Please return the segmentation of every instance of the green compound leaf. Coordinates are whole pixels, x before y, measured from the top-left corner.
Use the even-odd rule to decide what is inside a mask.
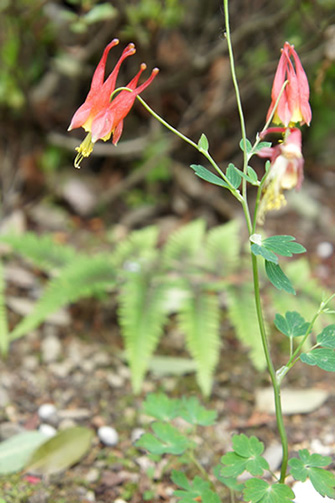
[[[173,454],[178,455],[182,454],[191,446],[191,442],[175,428],[171,424],[160,422],[156,422],[152,424],[152,429],[155,435],[148,433],[142,435],[135,445],[138,447],[143,448],[154,454]]]
[[[285,317],[279,314],[276,314],[274,322],[277,329],[282,333],[288,337],[292,338],[293,337],[297,337],[305,335],[309,327],[309,323],[305,321],[305,320],[298,312],[294,311],[289,311],[285,313]]]
[[[264,470],[268,470],[269,468],[268,462],[261,455],[264,450],[264,445],[255,436],[249,437],[243,434],[239,435],[234,435],[232,442],[234,451],[226,454],[222,457],[221,462],[226,466],[222,469],[221,473],[223,477],[231,477],[235,478],[246,470],[253,475],[262,475]]]
[[[189,482],[185,475],[183,473],[173,470],[171,478],[174,483],[184,490],[178,490],[174,492],[174,496],[181,498],[178,503],[194,503],[194,501],[200,501],[206,503],[220,503],[221,501],[218,495],[211,490],[209,482],[205,481],[197,475],[192,482]]]
[[[257,256],[257,255],[261,256],[266,260],[275,264],[278,264],[278,257],[270,250],[261,245],[256,244],[252,244],[251,246],[251,250],[254,255]]]
[[[291,488],[285,485],[277,483],[272,485],[268,484],[266,481],[258,479],[251,479],[246,481],[245,486],[243,493],[244,497],[244,501],[247,501],[251,503],[293,503],[294,493]]]
[[[335,353],[333,350],[326,348],[317,348],[307,353],[302,353],[300,356],[301,361],[311,366],[317,366],[323,370],[331,372],[335,372]]]
[[[198,142],[198,147],[203,150],[207,152],[208,152],[209,147],[209,143],[207,138],[205,134],[202,134]]]
[[[180,400],[175,399],[171,399],[163,393],[150,393],[146,398],[143,405],[144,412],[148,415],[160,420],[164,421],[168,421],[173,419],[178,416],[180,405]]]
[[[319,335],[318,333],[317,340],[318,344],[322,345],[324,348],[335,349],[335,324],[334,324],[327,326]]]
[[[244,484],[238,482],[236,478],[237,477],[226,477],[222,474],[222,470],[225,468],[220,464],[214,467],[213,471],[214,475],[217,479],[218,480],[229,488],[235,491],[242,491],[244,487]]]
[[[197,398],[195,397],[191,397],[189,398],[183,397],[180,410],[178,415],[182,418],[189,423],[195,425],[208,426],[214,424],[217,416],[217,412],[213,410],[207,410],[205,407],[201,406]]]
[[[300,244],[295,242],[295,238],[293,236],[285,235],[278,235],[276,236],[272,236],[268,238],[263,241],[263,246],[272,251],[280,255],[290,257],[294,254],[298,254],[306,252],[306,249]]]
[[[228,179],[232,186],[236,189],[240,186],[241,182],[241,175],[239,170],[231,163],[227,166],[226,175]]]
[[[251,142],[247,139],[246,140],[246,152],[249,154],[252,150],[252,146]],[[239,144],[240,147],[243,152],[244,150],[244,143],[242,138]]]
[[[324,497],[327,496],[331,498],[335,498],[335,478],[334,474],[321,468],[330,464],[332,460],[329,456],[322,456],[318,454],[310,454],[307,449],[299,450],[299,459],[296,458],[290,459],[288,463],[290,467],[292,476],[297,480],[304,482],[309,477],[316,491]]]
[[[265,267],[266,273],[269,279],[274,286],[279,290],[283,290],[287,292],[295,295],[295,291],[288,277],[284,273],[278,264],[273,264],[275,263],[265,260]]]
[[[194,170],[195,174],[200,178],[212,184],[220,186],[227,188],[229,187],[227,183],[219,177],[201,165],[197,165],[193,164],[190,167]]]

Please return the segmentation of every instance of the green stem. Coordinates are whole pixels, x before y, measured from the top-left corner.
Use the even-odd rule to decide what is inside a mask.
[[[242,203],[243,199],[238,190],[233,187],[230,182],[226,176],[209,153],[208,150],[202,149],[199,145],[172,126],[159,115],[138,95],[137,98],[147,111],[161,123],[165,127],[174,134],[184,141],[189,144],[197,150],[206,158],[221,177],[227,184],[230,191],[234,196],[237,199]],[[129,90],[128,88],[119,88],[118,90],[122,89]]]
[[[281,441],[283,455],[279,483],[285,483],[288,460],[288,443],[283,418],[280,393],[280,387],[277,381],[276,374],[270,354],[262,311],[260,291],[257,258],[255,255],[251,254],[253,275],[254,289],[256,308],[262,343],[267,365],[271,380],[274,392],[275,406],[276,417],[277,425]]]
[[[247,173],[248,160],[247,145],[246,130],[244,117],[242,105],[238,83],[236,75],[235,67],[233,50],[232,46],[230,30],[228,0],[224,0],[224,9],[226,32],[226,37],[228,49],[231,70],[231,74],[235,92],[238,110],[240,121],[241,132],[242,136],[243,152],[243,170],[246,175]],[[247,184],[245,178],[242,181],[242,192],[243,198],[247,205]]]

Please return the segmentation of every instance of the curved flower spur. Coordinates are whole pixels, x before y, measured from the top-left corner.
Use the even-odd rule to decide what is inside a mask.
[[[80,169],[80,164],[83,158],[90,155],[94,147],[94,143],[100,139],[106,141],[113,135],[112,143],[116,146],[121,136],[123,128],[123,121],[130,111],[138,95],[149,86],[159,71],[157,67],[153,69],[150,77],[141,85],[136,87],[141,74],[146,69],[146,65],[142,63],[139,71],[126,87],[130,90],[124,89],[115,97],[111,101],[111,97],[115,91],[116,81],[122,62],[128,57],[136,53],[135,45],[131,42],[124,50],[122,54],[108,78],[104,82],[106,62],[110,49],[119,43],[119,39],[114,39],[105,48],[101,59],[95,71],[93,76],[90,90],[85,101],[74,114],[68,129],[69,131],[76,128],[83,127],[88,134],[83,141],[80,146],[75,149],[79,152],[74,161],[74,166]]]

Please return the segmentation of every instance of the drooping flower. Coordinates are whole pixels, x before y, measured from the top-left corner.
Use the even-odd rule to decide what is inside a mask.
[[[301,146],[302,141],[301,136],[301,131],[297,128],[269,128],[267,131],[263,132],[262,137],[269,133],[281,132],[285,133],[283,141],[274,147],[268,147],[264,148],[258,152],[259,157],[269,158],[271,163],[267,177],[264,184],[264,187],[259,209],[258,218],[260,224],[263,220],[266,212],[272,210],[277,210],[286,205],[286,200],[282,191],[295,188],[298,190],[301,186],[303,179],[303,170],[304,160],[302,155]]]
[[[94,143],[100,139],[106,141],[113,135],[113,144],[116,145],[119,140],[122,133],[124,119],[131,109],[137,96],[153,81],[159,70],[156,68],[152,71],[151,76],[140,86],[136,87],[141,74],[146,68],[146,64],[142,64],[138,73],[129,83],[126,87],[130,90],[122,90],[115,98],[111,100],[111,96],[115,90],[116,82],[120,67],[123,61],[129,56],[135,54],[136,50],[134,44],[129,44],[124,50],[113,70],[107,79],[104,81],[106,61],[110,49],[119,43],[118,39],[114,39],[111,43],[106,46],[101,59],[95,71],[93,76],[90,90],[85,101],[75,113],[68,129],[69,131],[82,126],[88,134],[77,149],[78,153],[74,162],[75,167],[79,168],[83,158],[90,155],[94,147]]]
[[[273,122],[277,124],[281,124],[286,127],[295,125],[297,123],[309,125],[312,117],[311,108],[309,102],[309,87],[307,77],[293,45],[285,42],[274,79],[271,96],[272,100],[267,116],[268,120],[274,109],[277,100],[286,80],[289,80],[281,96],[273,117]]]

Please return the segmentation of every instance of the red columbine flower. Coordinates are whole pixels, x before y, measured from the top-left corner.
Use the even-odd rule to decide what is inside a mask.
[[[135,54],[136,50],[134,44],[129,44],[123,52],[114,69],[107,79],[104,82],[105,67],[108,54],[111,48],[119,43],[119,39],[114,39],[111,43],[106,46],[101,59],[95,71],[93,76],[90,90],[84,103],[76,112],[73,117],[68,131],[82,126],[88,133],[86,137],[80,146],[76,148],[78,153],[74,162],[75,167],[79,168],[83,157],[87,157],[91,154],[95,142],[100,139],[107,141],[113,135],[113,144],[116,145],[119,140],[122,133],[123,125],[123,120],[131,109],[137,96],[150,84],[157,74],[159,70],[155,67],[148,80],[138,87],[136,87],[141,74],[146,68],[146,64],[142,64],[138,73],[129,83],[127,87],[132,91],[122,90],[111,102],[111,96],[115,89],[116,81],[122,62],[129,56]]]
[[[281,124],[285,126],[292,126],[297,123],[309,125],[312,117],[311,109],[309,103],[309,87],[306,75],[299,58],[293,46],[285,42],[274,79],[271,96],[272,100],[267,116],[267,121],[273,111],[276,102],[286,80],[289,81],[282,94],[273,118],[273,122],[277,124]]]
[[[286,128],[270,128],[261,135],[264,136],[269,133],[278,132],[283,132],[285,135],[283,142],[274,147],[264,148],[258,152],[258,156],[271,159],[271,166],[264,185],[264,189],[259,210],[259,221],[262,222],[267,211],[279,209],[287,203],[283,194],[283,190],[289,190],[293,188],[300,189],[303,179],[303,167],[304,161],[301,149],[301,131],[296,128],[284,129]]]

